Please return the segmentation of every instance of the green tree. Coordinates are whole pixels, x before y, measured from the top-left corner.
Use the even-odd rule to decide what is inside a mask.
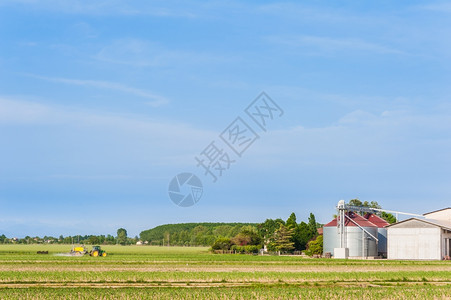
[[[303,246],[302,241],[301,229],[300,227],[296,222],[296,216],[294,212],[293,212],[287,220],[286,222],[286,226],[291,229],[293,229],[293,233],[291,241],[293,242],[294,250],[296,250],[300,251],[305,249],[305,242]]]
[[[105,239],[105,243],[111,245],[113,244],[113,246],[116,242],[115,237],[109,234],[108,234],[106,238]]]
[[[287,220],[286,223],[285,223],[288,228],[295,228],[297,224],[296,221],[296,216],[294,212],[293,212]]]
[[[258,225],[257,228],[259,235],[262,237],[264,245],[268,245],[268,250],[273,251],[275,251],[275,247],[271,247],[270,245],[274,242],[274,235],[276,231],[280,226],[281,224],[285,226],[285,223],[281,218],[274,220],[273,219],[269,219],[265,220],[265,222]]]
[[[301,251],[305,249],[305,243],[303,246],[302,241],[302,237],[300,224],[298,224],[294,229],[292,240],[294,244],[294,250],[296,250]]]
[[[106,244],[106,239],[105,235],[99,235],[98,238],[98,243],[101,244]]]
[[[93,235],[88,238],[88,243],[92,245],[99,244],[99,238],[96,236]]]
[[[308,220],[308,226],[312,236],[313,237],[317,236],[318,234],[317,230],[318,226],[317,222],[316,221],[315,217],[313,213],[310,213]]]
[[[276,230],[274,238],[274,243],[273,241],[276,250],[279,251],[290,251],[294,249],[294,244],[292,241],[292,237],[294,229],[293,228],[289,228],[286,226],[282,224],[280,224],[279,228]]]
[[[215,240],[215,241],[212,245],[212,250],[230,250],[230,249],[233,244],[230,238],[221,237]]]
[[[348,203],[349,205],[356,206],[363,206],[363,202],[361,201],[357,198],[353,199],[351,199]]]
[[[215,228],[213,232],[215,236],[230,237],[230,233],[233,228],[232,226],[228,225],[223,225]]]
[[[379,205],[377,201],[370,201],[372,202],[365,201],[363,202],[356,198],[349,201],[348,205],[359,206],[367,207],[369,208],[382,209],[381,205]],[[384,212],[378,213],[382,219],[383,219],[387,221],[387,222],[391,224],[396,222],[397,221],[395,217],[395,216],[390,213]],[[365,214],[363,213],[365,212],[357,212],[361,215]]]
[[[307,246],[307,243],[314,237],[314,233],[311,230],[308,224],[304,222],[302,222],[298,225],[299,237],[299,249],[297,250],[305,250]]]
[[[126,245],[127,241],[127,233],[126,229],[122,228],[119,228],[117,231],[117,242],[121,245]]]
[[[361,201],[357,198],[353,199],[351,199],[348,204],[354,206],[361,206],[371,208],[381,209],[381,207],[378,203],[377,201],[370,201],[372,202],[365,201],[363,202]]]
[[[322,255],[323,251],[323,235],[318,235],[316,238],[316,239],[310,241],[307,245],[307,249],[306,254],[310,256],[315,255]]]
[[[251,245],[261,245],[262,243],[262,239],[255,228],[251,226],[243,226],[240,232],[236,236],[232,238],[232,242],[236,245],[242,246]]]
[[[185,245],[189,244],[190,238],[190,236],[189,231],[185,230],[182,230],[179,235],[179,244],[181,245]]]
[[[385,212],[382,212],[381,214],[381,218],[382,218],[388,222],[390,224],[396,223],[397,221],[396,217],[393,214]]]

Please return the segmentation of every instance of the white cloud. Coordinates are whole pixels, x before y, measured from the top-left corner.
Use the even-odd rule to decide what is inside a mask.
[[[158,120],[146,118],[145,116],[128,114],[124,115],[112,114],[107,112],[103,112],[75,109],[71,107],[52,105],[48,105],[30,101],[0,97],[0,124],[15,125],[28,125],[32,126],[41,125],[47,125],[60,127],[65,126],[78,129],[86,128],[95,136],[97,131],[108,132],[117,136],[116,140],[121,140],[117,137],[121,136],[125,139],[151,140],[158,141],[157,149],[171,149],[175,151],[169,153],[165,153],[169,159],[176,161],[178,156],[183,155],[183,148],[180,152],[176,149],[181,146],[187,147],[188,151],[197,150],[202,150],[201,146],[211,140],[216,133],[206,130],[195,128],[188,124],[179,122],[172,120]]]
[[[62,120],[55,112],[54,110],[47,106],[38,103],[18,101],[4,98],[0,98],[0,123],[7,124],[30,124],[43,122],[43,121],[47,122],[51,121],[47,118],[49,115],[53,115],[53,121]]]
[[[91,80],[73,79],[54,77],[49,77],[33,75],[29,75],[29,76],[43,80],[74,85],[94,87],[97,88],[114,90],[126,93],[140,97],[150,99],[153,101],[146,103],[154,107],[158,107],[162,105],[166,104],[170,101],[162,96],[152,93],[148,91],[113,82],[97,80]]]
[[[358,168],[364,165],[367,170],[401,168],[415,169],[415,164],[423,165],[427,162],[436,167],[451,163],[448,153],[451,149],[451,139],[449,135],[451,131],[451,114],[444,112],[433,113],[429,114],[417,113],[411,110],[385,111],[378,114],[372,113],[362,110],[354,110],[343,116],[333,124],[319,128],[310,128],[299,126],[288,129],[270,131],[261,138],[253,147],[249,156],[255,166],[267,166],[273,164],[275,169],[280,169],[285,165],[293,168],[308,165],[317,171],[324,167],[331,168],[335,166],[347,165],[351,168]]]
[[[188,65],[197,67],[202,64],[222,63],[236,61],[238,57],[232,56],[224,56],[217,54],[214,55],[206,52],[198,51],[182,51],[174,49],[169,49],[159,44],[140,39],[126,38],[128,39],[119,39],[114,41],[108,45],[104,46],[93,58],[103,62],[128,65],[136,67],[178,67]]]

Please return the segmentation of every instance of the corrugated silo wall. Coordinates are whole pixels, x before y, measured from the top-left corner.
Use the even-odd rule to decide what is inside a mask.
[[[373,256],[377,256],[377,246],[376,241],[372,238],[366,233],[363,235],[362,233],[363,231],[360,227],[353,226],[346,227],[347,232],[347,246],[349,249],[349,256],[352,257]],[[377,238],[378,232],[376,227],[362,227],[369,232]],[[362,241],[363,237],[365,239],[363,243]],[[364,246],[363,251],[361,250]]]
[[[334,254],[334,248],[336,248],[340,247],[340,237],[338,233],[338,229],[335,225],[330,227],[323,227],[323,254],[330,252],[333,256]]]
[[[385,228],[378,228],[378,236],[377,236],[379,241],[378,242],[378,252],[381,253],[387,253],[387,229]]]

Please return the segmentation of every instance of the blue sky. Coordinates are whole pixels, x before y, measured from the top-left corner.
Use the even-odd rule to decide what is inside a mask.
[[[143,230],[165,223],[208,221],[262,222],[267,218],[287,218],[293,210],[304,221],[312,211],[320,222],[329,222],[338,200],[356,198],[378,202],[387,209],[421,213],[450,206],[451,52],[451,5],[446,2],[422,1],[344,1],[278,2],[266,1],[228,2],[180,1],[100,1],[5,0],[0,2],[0,232],[10,236],[76,234],[115,234],[117,228],[125,227],[132,236]],[[269,129],[214,184],[197,167],[194,158],[238,116],[245,116],[244,110],[264,90],[284,111],[284,115],[271,123]],[[204,197],[194,206],[182,209],[170,201],[167,191],[170,180],[180,172],[194,172],[204,183]]]

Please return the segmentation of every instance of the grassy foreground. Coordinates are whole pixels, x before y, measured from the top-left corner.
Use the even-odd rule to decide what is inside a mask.
[[[451,299],[451,261],[421,261],[417,262],[377,260],[358,261],[352,260],[303,259],[299,257],[282,256],[216,255],[208,253],[207,248],[192,247],[107,246],[103,247],[108,253],[107,257],[70,257],[58,255],[69,251],[71,247],[67,245],[0,245],[0,299],[203,299],[346,299],[352,297],[363,299]],[[37,255],[36,251],[49,251],[49,255]]]

